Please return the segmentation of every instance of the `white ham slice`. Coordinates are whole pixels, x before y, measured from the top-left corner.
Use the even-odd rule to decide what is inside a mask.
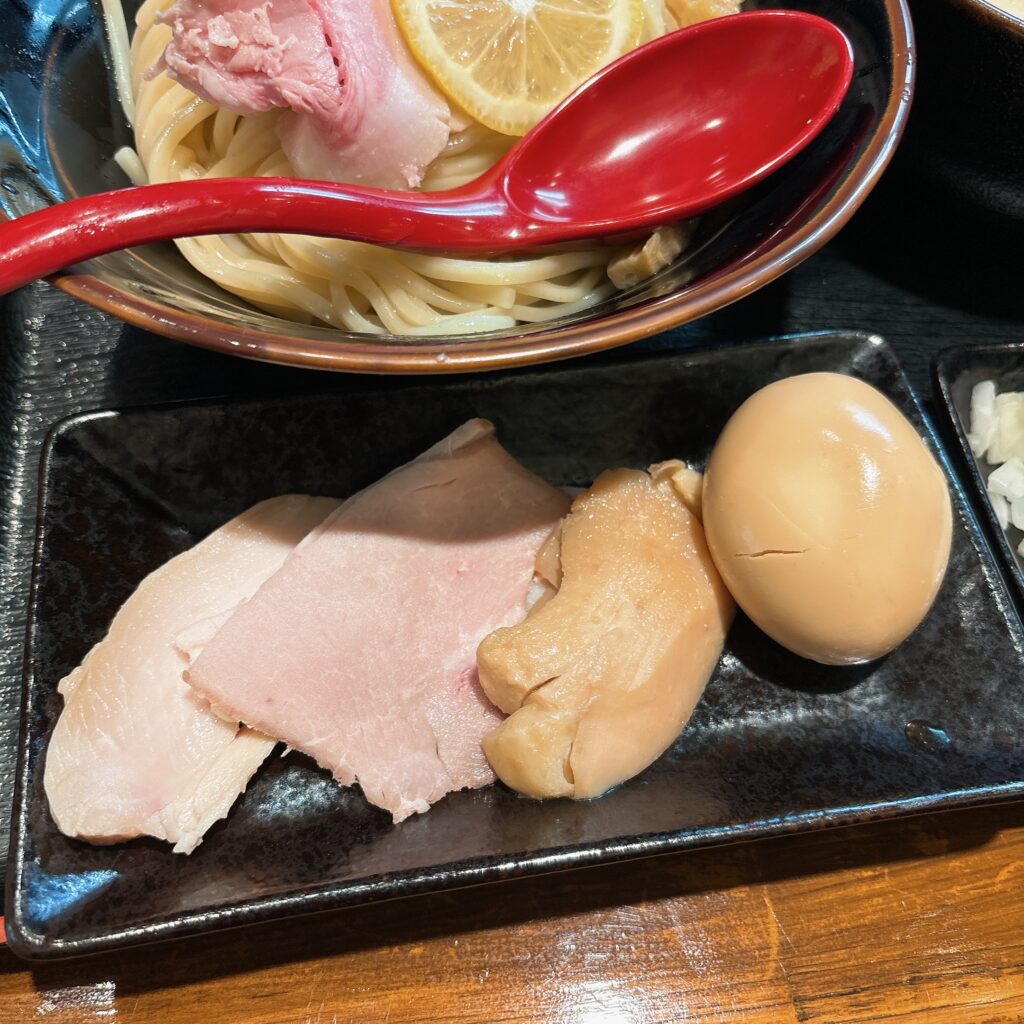
[[[446,147],[452,120],[450,107],[410,55],[396,25],[389,0],[179,0],[161,18],[172,27],[173,38],[158,65],[186,87],[214,103],[248,116],[283,106],[291,109],[277,123],[283,148],[296,172],[303,176],[398,189],[417,187],[427,166]]]
[[[474,419],[416,459],[352,498],[303,541],[283,566],[219,631],[187,672],[186,679],[207,699],[247,724],[311,755],[345,786],[358,780],[368,801],[391,812],[395,822],[425,810],[447,792],[490,784],[495,778],[481,750],[481,740],[503,718],[481,692],[476,670],[476,647],[491,630],[523,619],[537,551],[567,509],[568,497],[524,469],[496,441],[491,423]]]
[[[226,814],[276,741],[218,717],[181,676],[190,659],[178,637],[185,634],[193,656],[211,632],[209,627],[251,596],[282,564],[301,539],[339,505],[334,499],[287,495],[257,504],[148,576],[117,613],[106,636],[59,685],[65,704],[48,745],[43,782],[53,819],[63,834],[105,844],[147,834],[174,844],[175,852],[191,853],[210,826]]]

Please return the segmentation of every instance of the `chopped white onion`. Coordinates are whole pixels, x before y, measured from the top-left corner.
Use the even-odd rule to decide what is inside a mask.
[[[976,384],[972,390],[970,404],[970,427],[967,438],[974,457],[997,467],[988,475],[987,490],[992,509],[1003,531],[1012,526],[1024,532],[1024,392],[1006,392],[998,395],[995,380],[984,380]],[[1017,547],[1018,554],[1024,557],[1024,540]]]
[[[1024,530],[1024,498],[1018,498],[1011,503],[1010,508],[1010,521],[1017,529]]]
[[[1003,530],[1007,529],[1010,519],[1010,505],[1006,498],[1001,495],[989,492],[989,498],[994,511],[1000,526]]]
[[[997,395],[995,400],[996,420],[995,432],[987,451],[988,462],[998,465],[1012,458],[1024,458],[1024,393],[1010,392]]]
[[[977,458],[984,457],[995,435],[997,425],[996,408],[996,383],[990,379],[977,383],[972,391],[970,405],[970,427],[968,438],[972,451]]]
[[[1016,457],[1008,460],[989,474],[988,489],[990,493],[1001,495],[1011,502],[1024,496],[1024,461]]]

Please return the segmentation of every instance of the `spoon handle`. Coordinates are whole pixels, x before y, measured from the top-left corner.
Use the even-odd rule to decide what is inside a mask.
[[[270,231],[332,237],[425,250],[493,251],[495,239],[511,217],[499,191],[481,178],[461,189],[435,193],[386,191],[333,183],[281,178],[223,178],[140,186],[78,198],[22,216],[0,226],[0,295],[67,266],[117,250],[171,238],[228,233]]]

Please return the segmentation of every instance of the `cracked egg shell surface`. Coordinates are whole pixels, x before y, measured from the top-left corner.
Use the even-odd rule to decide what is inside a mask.
[[[913,426],[886,397],[865,382],[837,373],[812,373],[776,381],[751,396],[732,416],[713,449],[704,481],[703,520],[710,552],[723,580],[741,608],[763,631],[796,654],[828,665],[857,664],[875,659],[894,649],[924,619],[942,582],[949,556],[952,529],[951,506],[945,476]]]

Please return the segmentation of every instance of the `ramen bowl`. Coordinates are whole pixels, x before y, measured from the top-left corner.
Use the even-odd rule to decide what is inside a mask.
[[[806,150],[760,185],[700,219],[689,247],[658,275],[589,309],[554,320],[487,333],[421,337],[357,334],[318,324],[298,323],[257,309],[197,273],[170,243],[110,255],[56,274],[51,282],[66,292],[129,323],[187,343],[270,362],[332,370],[407,373],[487,370],[570,357],[621,345],[695,319],[739,299],[786,272],[825,244],[847,221],[881,176],[901,135],[911,100],[914,68],[912,32],[905,0],[810,0],[776,3],[754,1],[745,8],[799,8],[828,18],[845,31],[853,46],[856,64],[853,85],[836,117]],[[46,204],[128,184],[113,157],[119,147],[132,144],[131,131],[117,102],[105,39],[94,8],[77,0],[24,0],[7,11],[0,50],[0,213],[10,219]],[[134,13],[134,0],[127,0],[128,18]]]

